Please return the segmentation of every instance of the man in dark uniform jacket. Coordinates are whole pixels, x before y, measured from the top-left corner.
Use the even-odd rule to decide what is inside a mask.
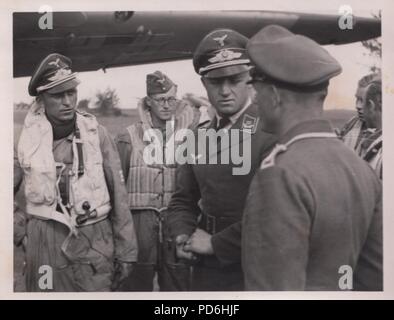
[[[369,166],[337,138],[328,122],[322,119],[323,105],[327,92],[329,80],[341,72],[341,67],[330,54],[311,39],[293,34],[280,26],[267,26],[249,40],[247,47],[250,58],[256,66],[252,79],[264,129],[278,135],[279,143],[263,161],[252,182],[245,207],[242,234],[242,264],[245,275],[245,286],[247,290],[382,290],[383,283],[382,264],[382,233],[381,188],[379,180]]]
[[[188,163],[179,167],[177,174],[177,187],[169,206],[169,222],[171,233],[177,244],[177,255],[181,258],[197,257],[193,268],[192,291],[236,291],[243,290],[243,279],[241,267],[241,223],[244,204],[250,182],[261,157],[269,152],[274,143],[274,137],[261,131],[261,122],[257,114],[256,106],[251,103],[251,88],[246,84],[249,79],[250,61],[246,54],[245,47],[248,39],[237,32],[227,29],[220,29],[210,33],[201,41],[194,54],[193,61],[196,72],[201,75],[202,82],[206,89],[210,102],[217,112],[208,129],[199,129],[219,132],[224,136],[230,136],[230,132],[239,132],[239,138],[230,137],[230,145],[225,146],[223,140],[205,148],[203,152],[207,158],[215,155],[219,160],[224,153],[231,154],[234,150],[245,151],[244,160],[248,162],[246,171],[240,174],[233,170],[239,168],[231,156],[228,164],[220,161],[216,164]],[[195,159],[200,158],[200,153]]]

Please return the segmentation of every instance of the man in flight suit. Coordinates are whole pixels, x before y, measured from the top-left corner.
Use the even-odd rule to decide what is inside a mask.
[[[80,82],[71,69],[71,60],[62,55],[55,53],[44,58],[32,75],[28,88],[30,96],[37,97],[25,119],[14,160],[14,192],[17,192],[23,179],[26,204],[26,216],[25,237],[19,236],[20,241],[26,245],[26,273],[27,291],[115,291],[132,270],[132,266],[137,258],[137,243],[133,223],[128,210],[127,195],[116,146],[105,128],[98,124],[96,119],[92,114],[76,112],[77,98],[77,87]],[[42,281],[44,274],[49,277]]]

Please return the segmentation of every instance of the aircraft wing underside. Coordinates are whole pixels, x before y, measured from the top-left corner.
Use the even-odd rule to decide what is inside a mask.
[[[53,12],[53,29],[40,29],[39,21],[43,14],[36,13],[14,13],[13,19],[14,27],[13,47],[14,53],[14,77],[18,77],[31,75],[37,63],[49,53],[57,52],[69,56],[73,62],[73,70],[81,72],[123,66],[184,59],[189,59],[200,40],[211,30],[224,27],[234,29],[249,37],[265,26],[271,24],[279,24],[296,33],[305,35],[322,44],[343,44],[375,38],[381,36],[381,24],[379,20],[371,18],[354,18],[353,30],[341,30],[338,23],[339,16],[300,13],[261,11],[187,11],[131,12]]]

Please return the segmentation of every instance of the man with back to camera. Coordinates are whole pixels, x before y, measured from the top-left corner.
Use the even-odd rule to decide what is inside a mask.
[[[329,80],[341,72],[341,66],[329,53],[308,37],[293,34],[283,27],[272,25],[264,28],[249,40],[247,47],[250,58],[256,66],[251,80],[257,93],[256,98],[264,129],[278,135],[279,143],[262,162],[251,184],[244,212],[242,235],[242,264],[245,276],[246,290],[370,290],[377,291],[383,289],[382,253],[382,193],[380,181],[369,166],[339,140],[328,122],[323,119],[323,105],[328,90]]]

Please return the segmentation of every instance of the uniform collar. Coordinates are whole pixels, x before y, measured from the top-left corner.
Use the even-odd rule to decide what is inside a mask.
[[[47,119],[51,125],[53,134],[53,140],[59,140],[68,137],[75,129],[77,114],[76,116],[76,112],[72,120],[66,122],[58,123],[55,124],[54,122],[48,114],[45,115]]]
[[[315,119],[313,120],[309,120],[301,122],[291,128],[284,134],[279,138],[279,143],[284,144],[296,136],[302,134],[314,132],[323,133],[332,133],[334,132],[331,125],[328,120],[320,119]]]
[[[252,99],[248,98],[243,107],[236,113],[229,117],[230,123],[231,121],[231,126],[235,124],[240,117],[250,105],[251,104],[251,100]],[[216,113],[216,123],[219,123],[220,119],[222,119],[223,118]]]

